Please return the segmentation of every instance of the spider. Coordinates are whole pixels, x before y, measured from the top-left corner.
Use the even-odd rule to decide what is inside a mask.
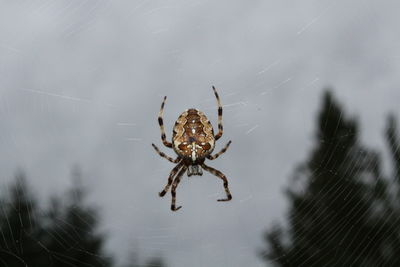
[[[154,144],[152,145],[156,152],[162,157],[173,163],[177,164],[169,174],[168,181],[164,188],[159,194],[160,198],[164,196],[172,185],[171,192],[172,197],[171,206],[171,211],[178,211],[182,206],[175,207],[176,199],[176,189],[182,177],[186,170],[188,176],[196,175],[200,176],[203,174],[202,169],[220,178],[223,182],[226,194],[226,198],[222,199],[218,199],[218,201],[229,201],[233,198],[228,187],[228,181],[225,175],[220,171],[208,166],[204,163],[206,158],[212,160],[217,158],[227,150],[231,143],[230,140],[221,151],[213,155],[211,155],[215,147],[215,142],[223,135],[222,114],[222,106],[217,92],[214,86],[212,86],[218,105],[218,133],[214,135],[213,127],[203,112],[192,108],[185,111],[180,115],[175,123],[173,130],[172,142],[167,142],[163,122],[163,113],[165,102],[167,97],[165,96],[159,113],[158,120],[160,126],[162,142],[165,146],[174,150],[177,155],[176,159],[172,158],[160,151],[158,147]]]

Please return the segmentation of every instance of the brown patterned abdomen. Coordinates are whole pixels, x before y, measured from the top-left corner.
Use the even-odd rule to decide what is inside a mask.
[[[177,154],[184,158],[190,158],[194,162],[199,159],[202,159],[208,155],[213,151],[215,142],[213,130],[211,125],[204,113],[195,109],[188,109],[179,116],[175,124],[173,134],[173,148]]]

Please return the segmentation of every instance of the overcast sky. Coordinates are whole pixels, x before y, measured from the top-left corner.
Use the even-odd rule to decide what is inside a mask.
[[[65,191],[71,185],[70,168],[76,164],[81,166],[85,184],[91,188],[90,201],[100,207],[103,219],[102,228],[109,235],[108,246],[122,262],[127,260],[129,252],[138,250],[140,258],[156,255],[162,255],[170,266],[264,266],[255,254],[263,245],[261,234],[273,223],[284,220],[287,204],[282,190],[288,183],[296,165],[305,161],[314,141],[313,130],[323,88],[331,87],[347,113],[360,119],[363,142],[373,148],[383,149],[383,130],[387,113],[392,112],[400,116],[400,41],[398,12],[400,7],[398,1],[355,0],[253,1],[164,0],[154,1],[50,1],[0,1],[0,141],[2,152],[0,156],[0,186],[5,186],[19,167],[25,170],[33,190],[44,198]],[[177,204],[184,207],[176,213],[170,212],[170,193],[161,199],[157,195],[166,182],[173,165],[157,155],[151,147],[152,141],[172,157],[173,151],[162,146],[156,119],[163,96],[167,95],[164,121],[169,139],[177,116],[187,108],[194,107],[204,111],[216,126],[217,111],[211,85],[217,86],[224,107],[224,135],[217,144],[217,151],[229,140],[233,142],[227,153],[209,164],[225,173],[229,180],[234,201],[221,203],[215,201],[225,194],[221,181],[209,174],[183,179],[177,191]]]

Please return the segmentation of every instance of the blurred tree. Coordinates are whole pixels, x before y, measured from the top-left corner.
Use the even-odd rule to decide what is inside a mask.
[[[16,176],[14,182],[10,188],[8,198],[2,200],[0,210],[1,214],[0,218],[0,266],[44,266],[43,263],[48,263],[48,256],[45,249],[40,242],[43,236],[43,230],[41,227],[40,215],[38,210],[36,201],[32,196],[23,173],[19,172]]]
[[[322,107],[318,117],[317,124],[316,145],[307,162],[297,168],[292,183],[287,189],[286,193],[289,199],[290,210],[288,218],[288,229],[276,225],[264,235],[268,248],[261,252],[261,256],[267,261],[280,266],[399,266],[394,264],[393,253],[389,252],[387,235],[393,232],[393,225],[390,221],[394,218],[393,210],[390,205],[389,193],[387,187],[387,180],[383,178],[380,168],[380,159],[377,153],[363,148],[358,141],[358,127],[355,119],[347,118],[342,109],[329,92],[325,92]]]
[[[137,253],[134,252],[130,255],[129,260],[129,264],[123,266],[128,267],[166,267],[166,265],[161,257],[154,257],[148,260],[146,264],[140,264],[139,261]]]
[[[112,259],[104,251],[104,235],[98,232],[99,217],[96,208],[85,205],[86,189],[82,184],[79,170],[75,169],[73,173],[74,179],[74,187],[69,190],[66,198],[58,196],[54,197],[50,200],[50,206],[48,210],[39,210],[35,199],[30,191],[23,173],[19,172],[6,195],[0,199],[0,266],[15,267],[23,266],[36,267],[54,266],[61,267],[113,266]],[[151,258],[146,265],[139,265],[135,258],[129,266],[140,266],[165,267],[164,263],[160,257]]]
[[[146,267],[164,267],[166,266],[164,262],[161,257],[156,257],[151,259],[147,262]]]
[[[98,224],[98,217],[97,210],[84,204],[86,193],[85,189],[82,184],[79,169],[74,169],[74,186],[69,192],[66,206],[61,204],[61,200],[57,197],[53,198],[51,208],[49,214],[49,218],[51,222],[48,233],[50,237],[46,245],[47,248],[52,257],[53,264],[58,267],[69,266],[111,266],[111,258],[105,255],[103,250],[104,242],[104,236],[98,232],[97,228]]]
[[[386,140],[389,148],[391,159],[393,169],[391,175],[392,179],[388,180],[392,183],[390,184],[390,188],[393,189],[391,202],[392,206],[385,216],[391,225],[391,232],[387,233],[386,238],[387,241],[385,253],[386,253],[388,258],[392,259],[393,266],[400,266],[400,197],[400,148],[399,135],[397,131],[397,126],[395,118],[393,115],[389,115],[388,120],[386,131]]]
[[[388,123],[386,131],[386,138],[389,148],[390,151],[393,164],[393,179],[398,188],[398,190],[400,190],[400,146],[399,139],[398,141],[399,136],[397,132],[397,127],[395,118],[393,115],[389,115],[388,119]],[[400,191],[397,193],[400,194]]]
[[[128,258],[128,262],[130,263],[122,265],[122,267],[135,267],[140,266],[138,258],[138,255],[136,251],[131,251],[133,252],[129,253]]]

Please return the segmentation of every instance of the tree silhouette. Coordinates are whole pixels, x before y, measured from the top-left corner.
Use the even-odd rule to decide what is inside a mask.
[[[262,258],[279,266],[399,266],[394,264],[394,259],[388,253],[388,241],[387,237],[394,229],[390,219],[394,214],[390,204],[390,199],[386,180],[381,173],[380,165],[380,158],[377,153],[363,147],[358,140],[359,131],[356,120],[346,116],[341,107],[328,91],[323,98],[323,103],[317,121],[317,129],[315,146],[308,160],[297,168],[291,185],[286,189],[286,194],[289,199],[290,207],[288,218],[288,229],[276,225],[266,232],[265,237],[268,248],[261,252]]]
[[[386,138],[389,148],[393,164],[393,179],[395,183],[399,190],[400,188],[400,146],[399,139],[398,141],[399,136],[397,132],[397,127],[395,118],[393,115],[389,115],[388,119],[388,123],[386,131]],[[400,194],[400,190],[398,193]]]
[[[104,255],[103,249],[104,241],[104,236],[97,232],[97,226],[99,221],[96,209],[85,205],[85,200],[86,192],[84,187],[81,182],[80,172],[76,169],[74,172],[74,186],[69,192],[66,206],[61,204],[61,200],[57,198],[53,198],[49,216],[51,223],[49,230],[50,239],[47,243],[47,248],[52,257],[54,266],[111,266],[111,258]]]
[[[167,266],[161,256],[154,256],[146,260],[145,264],[141,264],[140,262],[138,253],[134,251],[133,251],[129,254],[128,261],[130,263],[128,263],[122,266],[125,267],[165,267]]]
[[[64,199],[59,197],[52,199],[50,211],[40,210],[28,187],[24,174],[17,173],[14,184],[10,187],[8,198],[3,198],[0,202],[0,266],[93,266],[111,266],[110,258],[105,256],[102,251],[104,239],[97,231],[96,227],[98,222],[96,210],[83,204],[85,195],[84,188],[78,183],[70,190],[68,204],[62,206]]]
[[[26,181],[25,175],[20,171],[16,176],[13,184],[10,188],[8,199],[3,199],[1,204],[0,237],[0,264],[7,266],[44,266],[41,264],[49,262],[44,248],[40,242],[43,232],[40,222],[40,215],[37,206],[36,200],[33,198]]]
[[[98,231],[99,216],[98,209],[86,203],[87,189],[83,186],[79,169],[75,169],[73,173],[74,186],[68,191],[66,197],[62,195],[51,198],[49,209],[40,209],[26,181],[25,175],[21,172],[17,174],[13,183],[6,194],[0,198],[0,266],[15,267],[23,266],[36,267],[54,266],[61,267],[115,266],[110,256],[105,252],[104,247],[105,236]],[[153,257],[144,265],[140,265],[133,259],[129,266],[140,266],[165,267],[164,261],[159,257]]]
[[[164,262],[161,257],[156,257],[151,259],[147,262],[146,267],[164,267],[166,266]]]
[[[386,139],[389,149],[393,169],[390,176],[392,177],[389,181],[391,182],[390,186],[393,190],[392,192],[391,205],[385,217],[388,218],[391,228],[391,232],[387,233],[385,237],[387,241],[386,248],[385,252],[386,252],[388,258],[390,258],[394,266],[400,266],[400,257],[397,255],[400,255],[400,150],[399,135],[397,132],[397,127],[395,118],[392,114],[388,117],[388,121],[386,131]]]

